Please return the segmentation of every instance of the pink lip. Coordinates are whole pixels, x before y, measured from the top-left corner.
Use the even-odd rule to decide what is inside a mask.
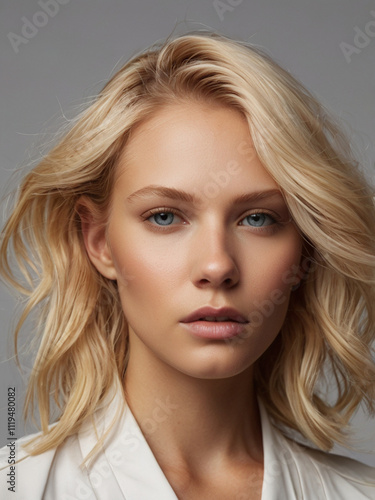
[[[243,332],[246,327],[245,325],[249,323],[243,315],[233,308],[227,307],[216,309],[209,306],[201,307],[180,321],[189,332],[198,337],[210,339],[229,339]],[[201,320],[199,319],[207,316],[220,317],[227,317],[230,319],[226,321],[213,322]]]
[[[182,322],[183,327],[187,329],[189,332],[198,337],[209,339],[223,340],[231,338],[236,336],[240,334],[244,331],[246,327],[246,323],[241,323],[233,321],[214,322],[206,321],[195,321],[187,323]]]
[[[200,320],[200,318],[209,316],[220,317],[227,317],[234,322],[241,323],[248,323],[247,319],[238,311],[236,309],[229,307],[225,307],[217,309],[210,306],[206,306],[198,309],[181,320],[182,323],[189,323]],[[229,323],[229,321],[225,322],[215,322],[215,324],[222,323]]]

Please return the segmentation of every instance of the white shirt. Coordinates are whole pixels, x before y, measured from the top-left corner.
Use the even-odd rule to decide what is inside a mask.
[[[153,454],[129,407],[125,407],[102,450],[88,467],[81,470],[79,466],[97,441],[91,424],[87,422],[80,431],[66,439],[61,446],[36,456],[28,457],[15,466],[16,486],[15,493],[8,490],[9,470],[8,463],[9,447],[5,446],[0,451],[0,499],[38,500],[178,500],[176,495]],[[375,468],[363,464],[352,459],[325,453],[302,445],[285,437],[273,424],[262,403],[258,397],[261,419],[264,460],[264,474],[261,500],[375,500]],[[96,412],[95,419],[101,429],[110,423],[116,406],[122,396],[117,395],[111,403]],[[32,436],[17,439],[17,460],[26,455],[19,446]],[[254,486],[259,486],[258,480],[249,477],[249,493]],[[167,405],[163,409],[165,417],[171,411]]]

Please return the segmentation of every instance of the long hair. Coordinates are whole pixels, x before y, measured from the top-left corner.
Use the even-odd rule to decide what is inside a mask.
[[[15,347],[22,325],[31,312],[37,311],[39,345],[29,382],[25,404],[25,416],[38,404],[42,433],[29,452],[37,454],[57,446],[77,429],[102,404],[116,380],[123,380],[129,357],[127,322],[121,307],[116,283],[100,275],[90,261],[85,250],[77,201],[83,195],[90,198],[99,220],[105,221],[110,208],[111,192],[117,165],[132,130],[167,104],[191,101],[218,103],[236,109],[246,117],[256,153],[267,170],[280,186],[293,219],[304,238],[310,263],[301,287],[292,294],[286,319],[276,340],[256,362],[254,371],[256,388],[269,413],[278,422],[298,431],[321,449],[329,450],[335,441],[345,444],[345,428],[358,405],[364,400],[369,411],[374,412],[375,367],[371,353],[375,321],[375,212],[373,194],[349,148],[348,141],[340,128],[308,90],[264,52],[253,46],[212,33],[192,33],[165,40],[136,55],[111,78],[92,104],[75,118],[52,148],[22,181],[13,210],[3,230],[0,254],[0,270],[4,278],[28,298],[15,330]],[[319,387],[319,377],[328,364],[339,391],[335,403],[329,405]],[[59,410],[58,422],[50,428],[52,399]],[[15,269],[20,270],[23,278],[16,275]]]

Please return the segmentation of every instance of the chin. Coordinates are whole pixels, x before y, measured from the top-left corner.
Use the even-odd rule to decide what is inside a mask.
[[[180,369],[178,370],[191,377],[209,380],[210,379],[215,380],[231,378],[251,370],[252,365],[248,363],[224,360],[220,360],[218,355],[215,360],[203,361],[185,369]]]

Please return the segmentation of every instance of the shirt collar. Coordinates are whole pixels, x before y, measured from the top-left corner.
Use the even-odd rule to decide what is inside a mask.
[[[83,457],[87,456],[97,442],[97,436],[109,427],[114,416],[120,407],[121,412],[105,441],[105,444],[93,460],[88,462],[87,471],[94,491],[99,499],[122,498],[129,500],[136,500],[150,498],[154,500],[179,500],[158,463],[129,407],[122,396],[122,390],[119,386],[112,396],[111,401],[95,413],[96,432],[93,432],[92,424],[88,423],[79,430],[78,439]],[[294,444],[284,437],[280,431],[274,426],[261,400],[258,395],[258,401],[262,431],[264,462],[264,474],[261,500],[277,500],[281,498],[303,498],[295,453]],[[251,478],[249,478],[249,489],[251,489]]]

